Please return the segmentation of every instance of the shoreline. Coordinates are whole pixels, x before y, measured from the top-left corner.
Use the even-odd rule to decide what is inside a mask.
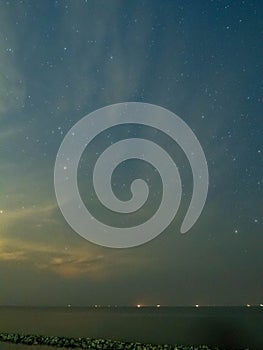
[[[223,348],[215,347],[210,347],[206,345],[202,345],[196,346],[192,345],[181,345],[159,344],[149,344],[137,342],[127,342],[114,340],[104,339],[83,338],[79,338],[37,335],[28,334],[10,333],[0,333],[0,342],[7,343],[29,345],[27,346],[37,345],[39,346],[44,345],[53,347],[58,348],[66,348],[70,349],[77,348],[81,349],[100,350],[220,350]]]

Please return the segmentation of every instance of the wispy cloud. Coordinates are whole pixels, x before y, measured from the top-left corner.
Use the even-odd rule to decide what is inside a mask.
[[[46,221],[51,220],[52,212],[57,208],[57,204],[55,203],[49,203],[43,205],[28,207],[22,207],[18,209],[9,210],[5,210],[0,208],[1,212],[0,213],[1,226],[2,228],[8,225],[8,224],[13,225],[21,220],[24,220],[28,218],[33,218],[33,219],[37,218],[37,220]],[[0,229],[0,234],[4,234],[3,230]]]
[[[0,261],[5,262],[21,263],[28,264],[41,271],[47,271],[64,278],[77,278],[85,275],[94,280],[102,279],[108,275],[113,275],[125,270],[127,266],[140,267],[150,262],[145,258],[138,258],[135,262],[133,255],[128,252],[124,253],[119,251],[111,250],[106,251],[88,244],[81,247],[75,244],[70,244],[67,246],[60,246],[43,242],[24,241],[10,237],[5,237],[0,240]]]
[[[25,89],[21,72],[18,70],[16,62],[18,58],[15,51],[16,43],[13,26],[13,21],[9,19],[9,15],[3,6],[1,7],[0,16],[1,29],[0,42],[0,60],[1,64],[0,67],[0,120],[4,117],[5,113],[11,109],[23,104],[24,99],[25,95]]]
[[[0,243],[0,261],[6,262],[23,263],[29,264],[40,270],[47,270],[63,277],[77,277],[83,275],[95,275],[101,268],[104,256],[92,251],[88,252],[76,247],[60,247],[42,242],[25,241],[11,238],[1,238]]]

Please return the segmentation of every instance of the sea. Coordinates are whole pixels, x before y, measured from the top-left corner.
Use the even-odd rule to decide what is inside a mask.
[[[50,336],[79,337],[100,338],[127,341],[136,341],[145,343],[160,344],[206,345],[219,347],[227,349],[248,349],[263,350],[263,307],[164,307],[159,307],[28,307],[0,307],[0,332],[32,334],[38,334]],[[51,347],[43,346],[29,346],[6,343],[0,343],[0,350],[18,350],[23,349],[40,350],[51,349]]]

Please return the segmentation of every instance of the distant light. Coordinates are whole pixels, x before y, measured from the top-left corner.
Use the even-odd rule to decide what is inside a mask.
[[[159,308],[160,306],[160,304],[157,304],[156,307]]]
[[[195,307],[199,307],[199,304],[196,304]]]
[[[248,304],[245,306],[249,307],[252,305]]]
[[[140,308],[142,306],[139,304],[137,304],[137,308]]]
[[[67,307],[70,308],[71,306],[71,304],[68,304]]]
[[[263,304],[261,302],[260,307],[263,307]]]

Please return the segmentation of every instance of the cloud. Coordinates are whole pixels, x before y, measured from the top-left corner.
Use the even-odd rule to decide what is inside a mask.
[[[25,207],[19,208],[21,209],[5,210],[0,208],[1,212],[0,213],[1,224],[2,230],[0,228],[0,235],[5,233],[4,232],[3,227],[5,227],[9,225],[14,225],[18,222],[22,220],[23,221],[27,219],[36,219],[37,221],[41,220],[45,222],[51,220],[52,215],[53,211],[57,208],[57,204],[55,203],[49,203],[41,206],[34,206],[26,208]]]
[[[43,242],[24,241],[10,237],[6,237],[0,239],[0,261],[6,262],[23,263],[29,264],[35,268],[41,270],[48,270],[53,273],[64,277],[77,277],[83,275],[94,275],[101,267],[104,256],[95,252],[91,248],[90,252],[85,251],[81,248],[75,247],[61,247]]]
[[[63,62],[68,66],[72,67],[68,72],[68,81],[71,87],[71,93],[68,97],[70,101],[70,105],[74,105],[77,109],[84,104],[88,106],[92,105],[99,106],[103,106],[109,101],[112,103],[135,98],[134,95],[139,89],[140,85],[142,79],[147,72],[147,60],[145,56],[145,46],[150,43],[154,19],[147,16],[143,21],[139,21],[134,25],[127,25],[124,31],[120,29],[123,20],[122,13],[125,6],[122,1],[115,2],[115,6],[107,2],[103,4],[105,10],[101,13],[101,7],[88,2],[85,9],[79,2],[70,2],[70,12],[63,17],[61,21],[60,28],[62,36],[67,38],[68,45]],[[138,10],[134,4],[129,4],[131,15],[136,16]],[[89,10],[94,18],[98,18],[98,21],[87,21],[87,14]],[[80,63],[75,65],[76,60]],[[88,33],[84,36],[83,37],[83,33]]]
[[[70,279],[78,278],[84,276],[96,280],[100,280],[112,276],[125,274],[127,267],[132,269],[141,267],[151,263],[152,259],[149,260],[144,254],[139,255],[135,262],[132,251],[125,251],[106,249],[102,247],[93,245],[74,234],[67,236],[59,227],[58,232],[50,231],[49,223],[54,230],[52,215],[54,207],[51,203],[41,208],[26,209],[10,212],[5,220],[15,221],[18,223],[9,230],[5,230],[6,225],[0,225],[4,229],[0,233],[0,262],[5,262],[19,264],[24,264],[29,267],[41,271],[45,271],[63,278]],[[19,229],[19,222],[23,224],[26,219],[36,215],[43,215],[44,213],[46,217],[42,227],[32,227],[31,232],[28,232],[26,237],[21,236],[19,231],[13,232],[14,228]],[[5,217],[3,212],[0,216]],[[36,231],[41,229],[40,233]]]
[[[82,276],[88,277],[95,280],[100,280],[115,274],[121,274],[126,271],[127,266],[138,267],[144,266],[147,262],[147,257],[138,258],[135,262],[133,256],[128,252],[124,253],[119,251],[105,250],[101,251],[100,248],[92,246],[88,243],[82,247],[72,244],[68,246],[59,246],[51,243],[41,242],[26,241],[10,238],[4,238],[0,240],[0,261],[5,262],[22,263],[41,271],[47,271],[58,276],[69,279],[78,278]]]
[[[5,113],[12,109],[22,105],[25,97],[25,89],[21,72],[18,70],[16,62],[18,58],[15,51],[16,43],[13,26],[13,20],[11,20],[9,14],[2,5],[0,13],[1,32],[0,41],[0,110],[0,121],[5,115]]]
[[[0,141],[1,143],[5,141],[5,140],[11,138],[9,137],[14,137],[16,135],[16,131],[14,129],[10,128],[6,128],[6,129],[0,131]]]

